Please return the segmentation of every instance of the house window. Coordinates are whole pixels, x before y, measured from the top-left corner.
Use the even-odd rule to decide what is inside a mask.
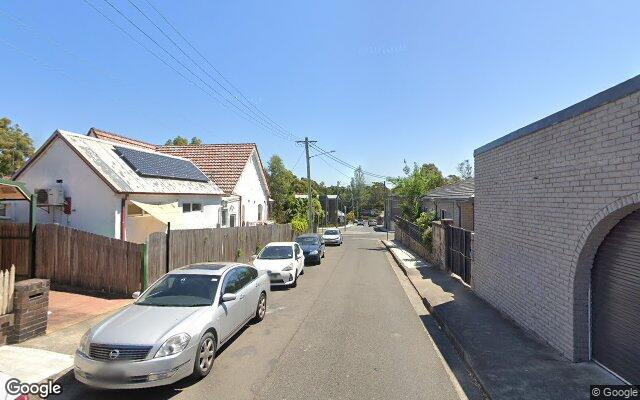
[[[202,211],[202,204],[200,203],[183,203],[182,207],[183,209],[183,213],[199,211]]]
[[[9,209],[10,205],[8,204],[6,204],[0,203],[0,219],[9,219],[10,217]]]
[[[224,208],[221,212],[221,218],[220,222],[222,226],[226,226],[227,224],[227,219],[228,211],[225,209]]]
[[[258,206],[258,221],[262,221],[263,206],[264,205],[260,204]]]
[[[230,217],[230,221],[229,226],[231,227],[235,227],[236,225],[236,216],[235,214],[231,214]]]

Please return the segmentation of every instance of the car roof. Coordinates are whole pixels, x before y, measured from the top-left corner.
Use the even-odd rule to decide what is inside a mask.
[[[294,245],[294,242],[270,242],[272,243],[268,243],[265,247],[276,246],[290,246]]]
[[[213,275],[221,275],[227,270],[235,266],[246,265],[241,263],[235,262],[204,262],[202,263],[196,263],[181,267],[173,270],[168,273],[172,274],[173,273],[178,274],[178,273]]]

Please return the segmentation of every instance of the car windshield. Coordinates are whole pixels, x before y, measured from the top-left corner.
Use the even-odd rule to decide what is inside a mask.
[[[306,237],[298,237],[296,240],[296,242],[303,245],[313,244],[317,244],[320,242],[319,241],[318,237],[308,236]]]
[[[266,246],[262,251],[258,257],[260,259],[288,259],[293,257],[293,251],[291,246]]]
[[[134,303],[138,305],[166,307],[189,307],[208,306],[213,304],[214,297],[217,289],[219,277],[210,275],[182,274],[167,274],[158,281],[144,294]]]
[[[325,235],[338,235],[339,233],[339,231],[335,230],[326,230],[325,233]]]

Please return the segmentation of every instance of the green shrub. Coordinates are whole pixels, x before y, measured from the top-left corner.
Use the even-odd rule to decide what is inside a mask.
[[[432,243],[432,230],[431,223],[435,220],[436,216],[436,211],[430,211],[428,212],[422,212],[415,222],[416,225],[420,227],[423,232],[421,236],[423,244],[430,250]]]
[[[308,222],[306,219],[299,217],[295,217],[291,222],[292,228],[294,232],[298,234],[306,232],[308,228]]]

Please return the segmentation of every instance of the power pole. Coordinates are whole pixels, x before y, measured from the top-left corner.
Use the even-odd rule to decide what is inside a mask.
[[[305,148],[307,167],[308,205],[308,220],[310,232],[314,232],[313,210],[312,203],[312,196],[311,177],[310,160],[309,147],[309,143],[316,143],[316,141],[310,141],[306,136],[304,141],[295,141],[298,143],[305,143]]]

